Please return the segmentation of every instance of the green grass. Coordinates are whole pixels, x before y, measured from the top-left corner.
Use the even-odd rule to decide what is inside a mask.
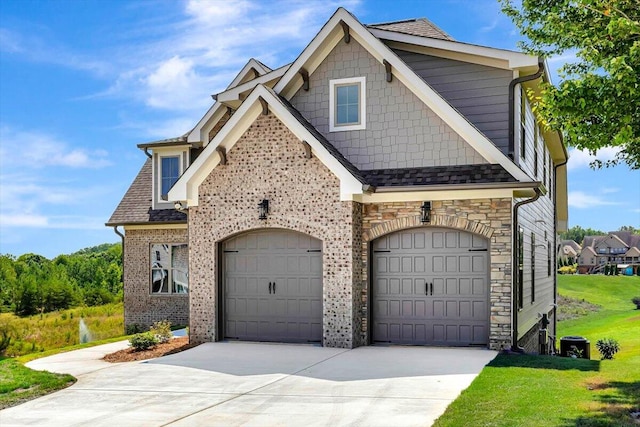
[[[65,374],[58,374],[42,371],[34,371],[24,366],[14,359],[8,358],[0,359],[0,409],[16,405],[66,387],[74,383],[76,380],[73,376]]]
[[[124,331],[123,307],[121,303],[90,307],[82,307],[25,317],[19,317],[9,313],[0,313],[0,326],[9,328],[12,336],[12,342],[6,352],[7,356],[19,356],[80,344],[79,323],[82,319],[91,332],[92,337],[91,341],[107,339],[122,336]]]
[[[617,276],[558,276],[559,294],[601,306],[599,311],[589,313],[583,317],[558,323],[558,336],[577,335],[586,336],[591,342],[591,360],[542,356],[498,355],[436,422],[434,426],[525,426],[638,427],[629,415],[632,410],[640,411],[640,313],[630,301],[633,296],[640,295],[640,278]],[[611,336],[620,342],[621,350],[613,360],[600,361],[595,345],[595,340]]]

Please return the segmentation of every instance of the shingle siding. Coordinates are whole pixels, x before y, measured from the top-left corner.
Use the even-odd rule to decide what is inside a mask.
[[[395,53],[447,101],[461,113],[498,147],[503,153],[508,154],[508,115],[509,111],[508,94],[508,86],[513,77],[512,71],[499,69],[481,65],[394,49]]]
[[[300,90],[291,100],[291,104],[332,144],[352,163],[360,170],[474,164],[487,163],[487,161],[397,79],[387,82],[385,67],[353,39],[347,44],[341,40],[319,67],[310,76],[310,91]],[[335,79],[366,76],[366,130],[329,132],[329,81]]]

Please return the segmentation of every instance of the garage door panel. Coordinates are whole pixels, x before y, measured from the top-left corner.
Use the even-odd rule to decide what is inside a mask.
[[[465,232],[444,229],[424,228],[395,233],[381,238],[373,242],[372,267],[372,303],[373,340],[377,341],[403,344],[452,345],[488,344],[488,261],[487,240]]]
[[[225,337],[247,340],[295,342],[322,341],[322,263],[321,242],[304,234],[283,230],[261,230],[237,236],[223,243],[224,260],[223,264],[224,296]]]

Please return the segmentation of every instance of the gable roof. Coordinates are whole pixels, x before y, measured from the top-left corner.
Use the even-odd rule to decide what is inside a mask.
[[[299,72],[303,67],[310,75],[314,71],[335,46],[343,37],[342,22],[348,26],[350,35],[382,64],[386,60],[391,66],[393,77],[397,78],[475,150],[490,163],[500,165],[519,181],[524,182],[534,181],[503,153],[483,134],[422,79],[401,59],[387,46],[383,43],[368,30],[352,15],[343,8],[339,8],[289,68],[274,88],[275,92],[289,99],[299,90],[303,82]]]
[[[271,89],[263,85],[258,85],[252,92],[199,156],[177,181],[169,192],[168,197],[170,201],[186,201],[188,206],[198,206],[199,186],[209,174],[221,161],[220,155],[216,150],[219,146],[229,151],[237,141],[263,111],[261,101],[266,102],[271,112],[299,139],[309,144],[313,153],[323,164],[339,178],[340,182],[341,198],[349,201],[351,194],[361,194],[363,190],[364,180],[356,168],[352,165],[300,115],[294,113],[295,109],[291,105],[287,106],[279,96]]]
[[[185,213],[172,209],[160,209],[156,210],[152,209],[152,160],[148,158],[109,220],[105,225],[109,226],[135,224],[144,224],[148,223],[161,224],[186,223],[187,218]]]
[[[415,19],[411,19],[367,25],[368,28],[384,30],[413,35],[448,40],[452,40],[454,39],[426,18],[419,18]]]

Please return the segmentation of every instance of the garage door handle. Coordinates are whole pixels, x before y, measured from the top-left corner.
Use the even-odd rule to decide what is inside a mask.
[[[276,283],[274,280],[273,285],[273,292],[275,295],[276,291]]]
[[[272,291],[272,284],[270,281],[268,285],[269,287],[269,292],[271,295]]]
[[[429,285],[429,283],[427,282],[425,282],[425,295],[428,295]]]
[[[430,283],[430,295],[433,295],[433,283]]]

